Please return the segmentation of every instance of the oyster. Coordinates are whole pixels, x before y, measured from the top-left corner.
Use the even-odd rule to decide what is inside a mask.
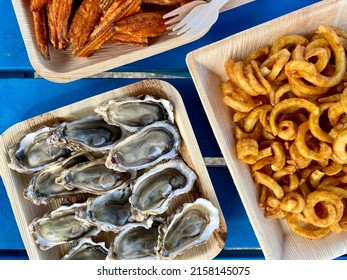
[[[83,220],[92,225],[97,226],[100,230],[105,231],[109,231],[118,232],[125,229],[130,227],[143,226],[149,228],[152,224],[153,218],[149,218],[141,223],[134,223],[129,220],[131,213],[129,199],[131,192],[130,186],[120,190],[116,190],[104,195],[88,199],[86,203],[86,208],[76,212],[76,218]]]
[[[143,128],[136,133],[128,137],[122,141],[114,145],[110,150],[106,163],[106,167],[119,171],[134,171],[150,167],[160,162],[161,160],[173,158],[178,155],[181,142],[180,134],[175,126],[166,121],[162,121],[160,122],[156,122]]]
[[[30,200],[37,205],[43,204],[47,204],[50,200],[61,197],[65,197],[79,193],[83,191],[79,190],[70,190],[66,189],[63,185],[56,183],[56,179],[60,174],[60,172],[77,164],[95,159],[90,153],[77,153],[66,159],[49,166],[35,174],[32,178],[28,187],[24,191],[24,197]]]
[[[114,260],[128,260],[135,259],[152,260],[156,259],[155,249],[159,233],[158,230],[158,224],[148,229],[142,226],[138,227],[129,228],[119,233],[114,239],[110,247],[107,259]]]
[[[94,243],[90,238],[82,238],[76,246],[70,249],[70,250],[67,254],[62,257],[62,260],[105,260],[109,252],[109,250],[105,247],[105,243],[103,242]]]
[[[40,249],[45,250],[49,249],[57,245],[77,241],[84,237],[95,236],[100,232],[97,228],[75,218],[75,212],[79,209],[85,207],[85,204],[81,203],[76,203],[69,206],[61,206],[57,209],[47,213],[43,217],[34,219],[29,226],[29,231],[34,235],[36,244],[39,244]]]
[[[219,214],[217,208],[209,201],[203,198],[198,198],[194,203],[185,203],[181,212],[175,215],[168,226],[161,224],[159,228],[159,235],[157,247],[157,255],[158,259],[173,259],[180,254],[194,246],[200,245],[206,242],[215,230],[219,228]]]
[[[132,193],[130,198],[130,202],[132,205],[132,218],[138,221],[142,220],[150,215],[156,215],[164,213],[167,210],[172,199],[180,194],[189,192],[192,188],[196,179],[196,174],[180,159],[176,159],[157,165],[148,171],[131,183]]]
[[[111,145],[122,139],[126,136],[126,132],[118,126],[112,125],[105,122],[101,116],[88,116],[88,117],[71,122],[65,122],[56,127],[51,136],[47,140],[48,144],[60,147],[66,147],[74,151],[104,151],[109,149]]]
[[[20,140],[20,142],[15,146],[10,148],[8,152],[10,159],[9,167],[21,173],[29,174],[44,169],[44,168],[69,155],[69,150],[65,148],[61,148],[52,146],[46,143],[47,139],[52,132],[53,128],[45,126],[36,131],[28,134]]]
[[[95,112],[103,116],[104,120],[110,124],[122,126],[127,130],[133,132],[143,127],[151,124],[157,121],[167,120],[173,123],[174,119],[173,111],[171,103],[165,99],[157,99],[149,95],[143,95],[137,98],[129,97],[125,99],[117,101],[112,99],[107,105],[96,108]]]
[[[119,188],[123,188],[127,187],[132,179],[131,174],[126,172],[117,172],[113,170],[106,167],[105,162],[106,158],[102,157],[94,160],[78,164],[68,169],[62,171],[60,175],[56,180],[56,183],[63,185],[66,188],[70,190],[76,188],[83,190],[85,192],[98,195],[104,194],[115,189]]]

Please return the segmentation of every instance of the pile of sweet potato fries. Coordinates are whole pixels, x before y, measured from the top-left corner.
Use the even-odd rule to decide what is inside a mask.
[[[190,0],[75,0],[30,0],[30,9],[33,15],[33,19],[36,41],[41,54],[46,60],[50,60],[50,45],[59,50],[66,50],[71,48],[71,52],[77,57],[88,57],[103,46],[106,42],[132,44],[145,45],[149,45],[149,38],[154,38],[163,34],[166,32],[166,27],[162,16],[169,11],[189,1]]]

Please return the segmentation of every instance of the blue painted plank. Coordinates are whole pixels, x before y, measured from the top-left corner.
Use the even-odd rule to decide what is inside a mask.
[[[185,63],[185,57],[187,53],[193,50],[254,26],[320,1],[316,0],[293,0],[289,1],[277,0],[257,0],[221,14],[217,22],[205,36],[196,41],[161,54],[126,65],[115,70],[118,71],[139,71],[162,72],[182,72],[183,76],[187,74],[187,67]],[[0,19],[0,26],[2,26],[0,45],[0,71],[5,71],[10,73],[14,71],[31,71],[33,70],[28,58],[20,32],[13,8],[10,1],[6,0],[0,0],[0,11],[2,11]]]

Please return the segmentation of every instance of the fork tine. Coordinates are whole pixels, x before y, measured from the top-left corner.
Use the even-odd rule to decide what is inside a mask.
[[[180,29],[177,31],[177,35],[181,35],[187,32],[192,29],[192,27],[187,25],[184,26]]]
[[[179,16],[177,16],[165,22],[165,25],[169,25],[180,21],[180,20]],[[169,28],[171,27],[166,27]]]

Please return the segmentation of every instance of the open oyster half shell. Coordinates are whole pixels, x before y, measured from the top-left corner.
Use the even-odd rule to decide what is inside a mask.
[[[60,175],[56,180],[56,183],[63,185],[66,189],[75,189],[75,188],[83,190],[84,192],[98,195],[102,195],[115,189],[121,189],[127,187],[132,179],[132,174],[125,172],[118,172],[114,170],[110,169],[105,166],[106,157],[102,157],[91,161],[81,163],[74,166],[70,168],[63,170]]]
[[[146,228],[142,226],[129,228],[120,232],[114,239],[111,244],[107,258],[107,259],[112,260],[131,260],[135,259],[148,260],[156,260],[156,254],[155,249],[159,234],[158,229],[158,223],[150,228]]]
[[[185,203],[181,211],[173,216],[172,220],[167,225],[163,223],[159,227],[159,235],[157,247],[157,259],[173,259],[187,250],[195,246],[201,245],[207,241],[215,230],[219,229],[219,216],[218,209],[209,201],[203,198],[198,198],[192,203]]]
[[[137,221],[141,221],[151,215],[158,215],[164,213],[169,207],[171,201],[180,194],[187,193],[193,188],[196,178],[196,174],[184,163],[182,159],[176,158],[165,163],[159,164],[149,170],[131,183],[132,194],[130,199],[132,214],[131,218]]]
[[[47,140],[47,143],[59,147],[65,147],[73,151],[104,151],[109,150],[112,145],[121,140],[127,136],[127,132],[123,129],[115,125],[111,125],[104,121],[102,117],[97,115],[93,115],[85,118],[70,122],[65,122],[56,127],[50,136]]]
[[[47,213],[42,217],[33,219],[29,226],[29,231],[34,235],[35,241],[39,246],[41,250],[46,250],[58,245],[78,241],[82,238],[91,236],[95,236],[100,232],[97,228],[75,218],[75,212],[79,209],[85,207],[85,203],[76,203],[69,206],[61,206],[55,210]]]
[[[10,159],[9,168],[25,174],[30,174],[41,170],[61,159],[63,159],[69,155],[70,151],[65,148],[56,147],[49,145],[46,141],[51,134],[52,134],[53,128],[45,126],[35,131],[28,134],[22,138],[18,144],[10,148],[8,152]]]
[[[63,185],[56,183],[56,180],[59,176],[62,171],[83,162],[90,161],[94,159],[93,154],[81,152],[83,153],[77,153],[69,157],[64,160],[57,162],[36,173],[32,178],[28,186],[24,191],[23,194],[26,199],[31,200],[34,204],[38,205],[42,204],[46,204],[50,201],[56,198],[66,197],[78,194],[84,191],[80,189],[75,189],[67,190]]]
[[[106,259],[109,252],[109,249],[106,248],[104,242],[95,242],[90,238],[82,238],[76,246],[72,247],[68,253],[61,258],[63,260],[104,260]]]
[[[133,132],[143,127],[151,124],[157,121],[162,121],[167,120],[173,123],[174,119],[173,109],[171,103],[165,99],[157,99],[149,95],[142,95],[138,97],[128,97],[121,100],[110,100],[108,104],[95,109],[95,112],[103,117],[106,122],[113,125],[117,125],[122,127],[129,131]]]
[[[134,171],[151,167],[160,162],[161,160],[173,158],[178,155],[181,143],[181,138],[177,128],[167,121],[160,121],[147,126],[114,145],[111,148],[105,164],[109,168],[119,171]]]
[[[131,215],[131,206],[129,202],[131,191],[130,187],[128,187],[118,190],[118,189],[101,196],[88,198],[86,204],[86,208],[83,208],[76,212],[76,218],[99,228],[100,230],[108,232],[110,231],[114,232],[118,232],[125,229],[133,227],[142,226],[147,228],[151,227],[153,221],[153,217],[149,217],[149,218],[140,223],[131,221],[129,219]]]

